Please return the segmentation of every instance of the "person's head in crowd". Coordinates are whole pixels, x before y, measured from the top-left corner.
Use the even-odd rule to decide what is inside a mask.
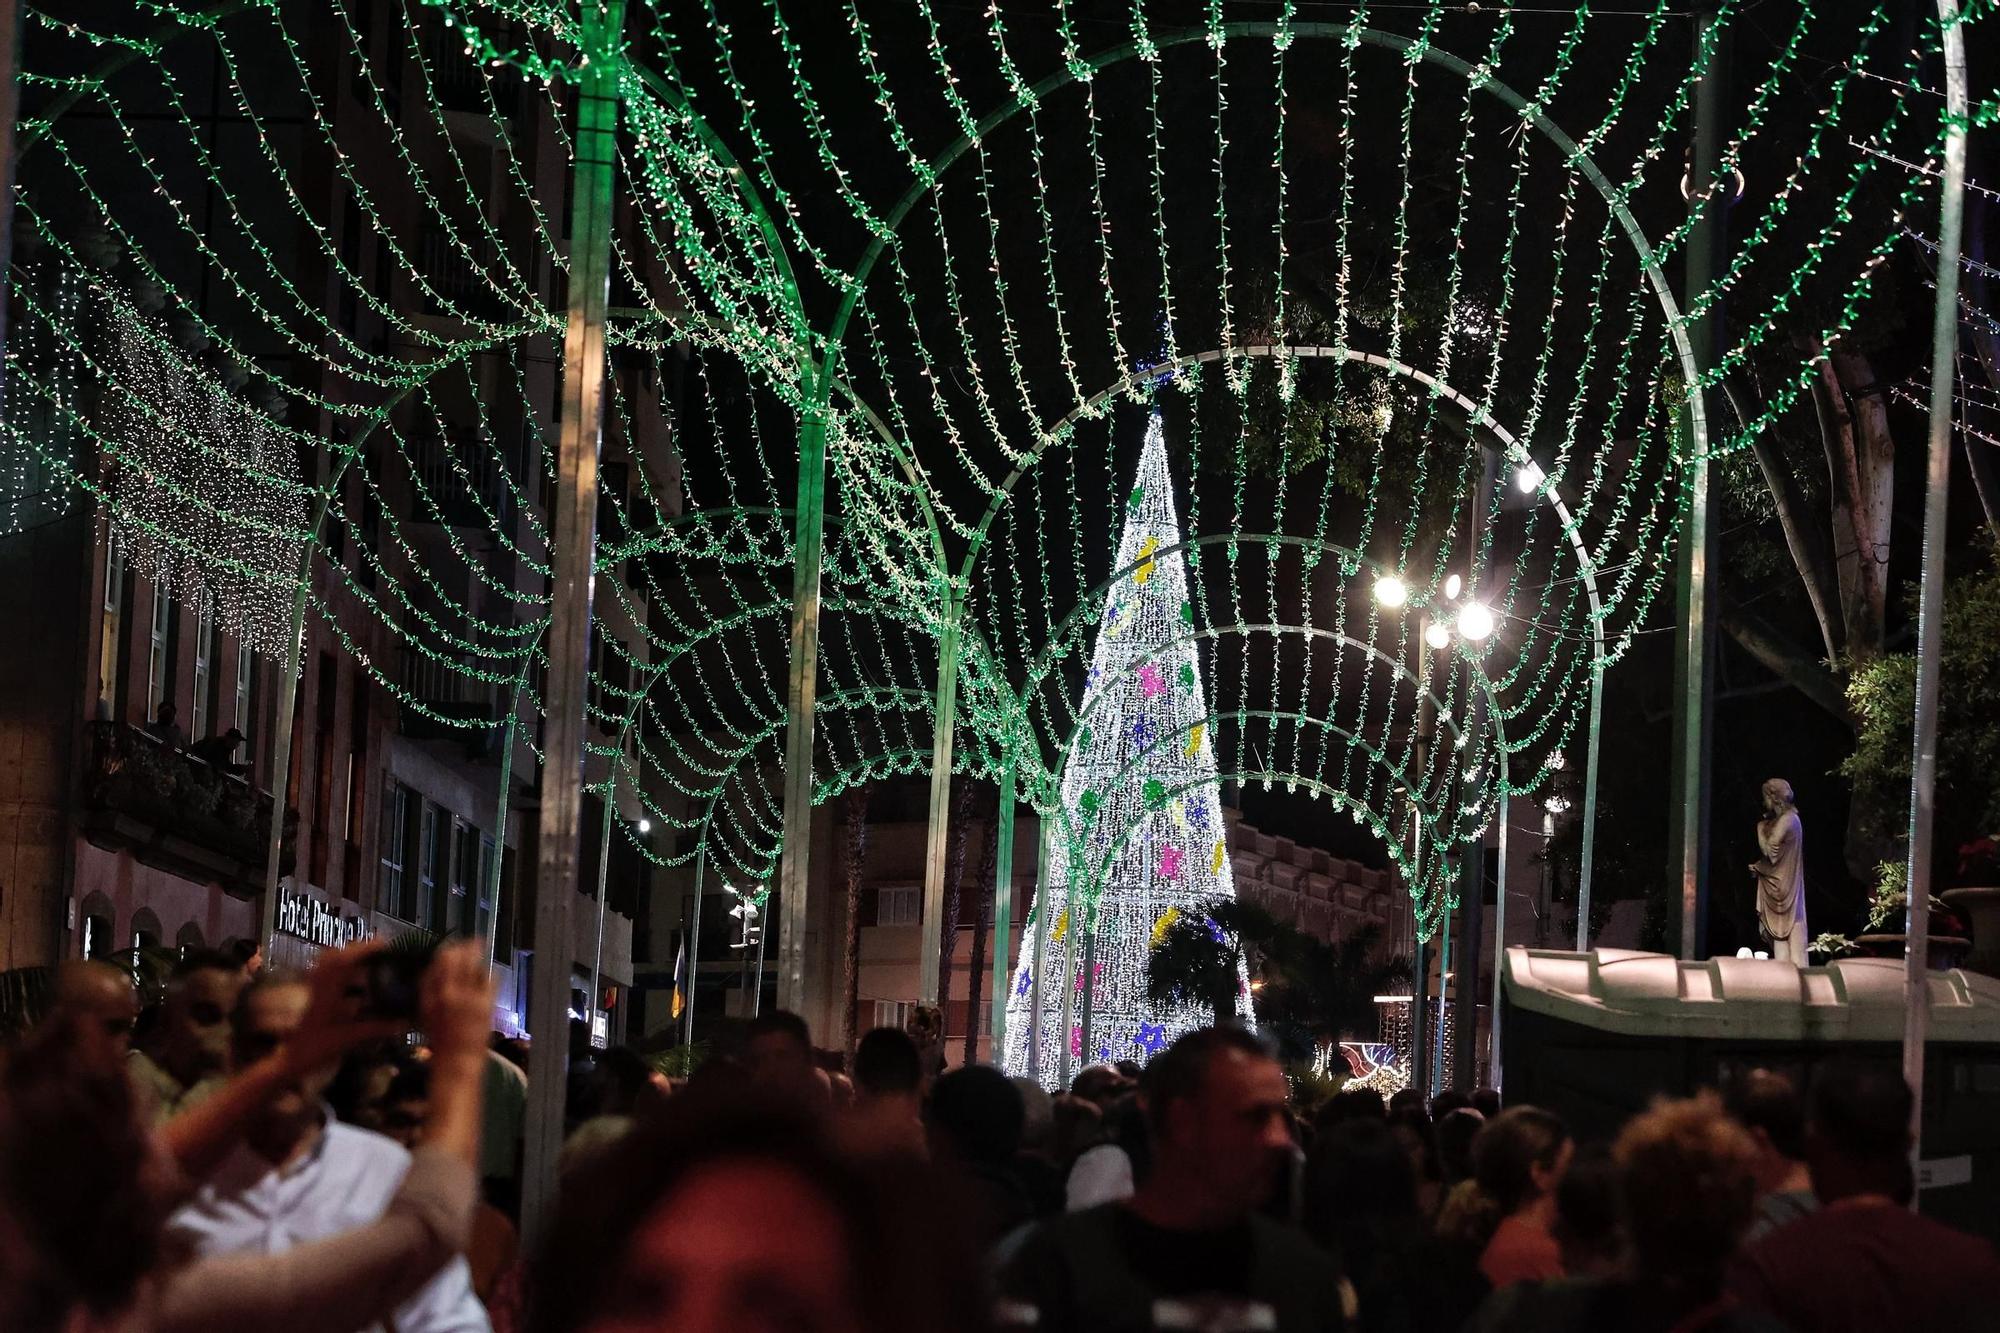
[[[1420,1111],[1424,1110],[1425,1104],[1422,1092],[1414,1087],[1405,1087],[1392,1094],[1387,1104],[1387,1112],[1391,1117],[1403,1112],[1409,1108],[1414,1108]]]
[[[1470,1108],[1473,1104],[1471,1095],[1455,1089],[1447,1089],[1439,1092],[1431,1098],[1428,1109],[1428,1118],[1434,1122],[1439,1120],[1454,1110]]]
[[[1477,1110],[1484,1119],[1491,1119],[1497,1116],[1502,1108],[1500,1093],[1496,1089],[1489,1087],[1481,1087],[1474,1091],[1471,1098],[1472,1109]]]
[[[1442,1184],[1448,1187],[1473,1176],[1473,1145],[1486,1122],[1486,1117],[1475,1108],[1454,1109],[1438,1121],[1435,1127],[1435,1145]]]
[[[1125,1059],[1114,1062],[1113,1067],[1127,1081],[1136,1085],[1143,1073],[1143,1066],[1137,1062],[1129,1059]]]
[[[1419,1182],[1439,1182],[1442,1178],[1434,1129],[1430,1121],[1419,1109],[1406,1107],[1401,1113],[1391,1116],[1387,1122],[1390,1133],[1408,1157],[1412,1171]]]
[[[1311,1236],[1339,1253],[1355,1258],[1357,1250],[1394,1242],[1394,1234],[1418,1225],[1417,1179],[1406,1150],[1383,1120],[1356,1117],[1335,1123],[1317,1136],[1306,1160],[1303,1225]]]
[[[1337,1092],[1320,1107],[1315,1117],[1315,1128],[1323,1130],[1350,1119],[1365,1119],[1381,1122],[1386,1120],[1388,1113],[1384,1100],[1377,1092],[1366,1088],[1348,1088]]]
[[[1039,1156],[1050,1156],[1054,1145],[1054,1121],[1053,1100],[1048,1091],[1032,1078],[1017,1076],[1010,1080],[1021,1095],[1024,1113],[1021,1150]]]
[[[922,1072],[918,1047],[909,1034],[900,1028],[878,1027],[866,1032],[857,1043],[854,1061],[854,1081],[858,1099],[870,1103],[889,1101],[907,1104],[913,1112],[921,1094]]]
[[[53,1011],[69,1021],[81,1062],[92,1067],[122,1071],[138,1016],[137,995],[131,976],[122,969],[100,961],[68,960],[57,969]]]
[[[1510,1109],[1484,1125],[1473,1145],[1473,1176],[1482,1194],[1496,1206],[1501,1217],[1508,1216],[1552,1195],[1574,1155],[1574,1146],[1564,1121],[1551,1112],[1530,1105]]]
[[[862,1161],[837,1151],[825,1119],[789,1101],[690,1091],[651,1110],[627,1138],[582,1166],[562,1193],[533,1275],[529,1330],[536,1333],[912,1333],[981,1327],[970,1255],[960,1242],[952,1207],[940,1207],[936,1180],[910,1157]]]
[[[1070,1094],[1096,1103],[1102,1109],[1107,1109],[1111,1103],[1132,1090],[1134,1084],[1114,1066],[1107,1064],[1096,1064],[1085,1067],[1071,1081]]]
[[[254,980],[264,971],[264,961],[261,947],[255,939],[238,939],[230,942],[225,951],[240,969],[246,983]]]
[[[832,1104],[835,1111],[842,1112],[852,1109],[857,1102],[857,1092],[852,1078],[844,1072],[836,1070],[828,1072],[832,1095]]]
[[[1807,1111],[1805,1150],[1814,1192],[1823,1205],[1862,1195],[1882,1195],[1899,1204],[1908,1204],[1915,1192],[1908,1159],[1913,1098],[1899,1071],[1887,1065],[1841,1058],[1821,1067],[1813,1080]]]
[[[1280,1169],[1295,1150],[1287,1110],[1289,1086],[1277,1060],[1255,1035],[1235,1027],[1197,1029],[1177,1040],[1147,1066],[1140,1093],[1150,1134],[1151,1169],[1140,1196],[1158,1204],[1184,1228],[1204,1228],[1235,1224],[1271,1199]]]
[[[225,1069],[231,1056],[231,1019],[245,986],[242,965],[225,953],[193,949],[177,961],[169,977],[152,1055],[158,1064],[181,1085],[190,1086]]]
[[[636,1114],[653,1099],[664,1095],[658,1074],[648,1062],[629,1047],[617,1045],[600,1052],[596,1064],[595,1077],[598,1083],[597,1113],[628,1116]]]
[[[933,1083],[926,1119],[933,1151],[970,1165],[999,1166],[1011,1160],[1020,1147],[1025,1112],[1019,1092],[1003,1073],[989,1066],[970,1065],[946,1072]]]
[[[1729,1084],[1724,1100],[1724,1108],[1746,1130],[1757,1149],[1755,1171],[1760,1195],[1793,1187],[1806,1162],[1806,1114],[1804,1100],[1790,1078],[1772,1071],[1758,1068]]]
[[[124,1072],[89,1053],[75,1013],[57,1010],[0,1063],[0,1329],[89,1333],[125,1328],[158,1256],[162,1192],[151,1141],[137,1120],[132,1087]]]
[[[1095,1103],[1064,1092],[1051,1098],[1052,1131],[1051,1135],[1053,1160],[1065,1168],[1081,1153],[1101,1140],[1103,1128],[1103,1110]]]
[[[422,1139],[429,1115],[431,1072],[428,1065],[411,1060],[398,1070],[385,1091],[381,1105],[381,1132],[407,1149],[414,1149]]]
[[[798,1091],[809,1087],[813,1068],[810,1030],[804,1019],[788,1010],[771,1010],[752,1019],[745,1032],[744,1061],[753,1079],[762,1086]]]
[[[1754,1179],[1756,1148],[1746,1131],[1725,1113],[1719,1100],[1710,1093],[1695,1098],[1662,1102],[1628,1122],[1616,1140],[1612,1153],[1622,1173],[1623,1229],[1639,1276],[1680,1295],[1685,1304],[1698,1305],[1714,1298],[1721,1286],[1724,1266],[1752,1221],[1756,1191]]]
[[[1555,1218],[1551,1230],[1561,1251],[1565,1275],[1572,1277],[1609,1277],[1618,1271],[1624,1259],[1625,1246],[1622,1219],[1622,1169],[1607,1146],[1593,1145],[1578,1151],[1555,1191]]]
[[[312,991],[303,973],[269,972],[243,991],[233,1015],[232,1052],[237,1068],[244,1068],[273,1053],[302,1027],[311,1007]],[[246,1126],[245,1141],[255,1151],[273,1163],[284,1163],[320,1122],[322,1097],[338,1071],[338,1062],[304,1073],[266,1102]]]
[[[351,1052],[344,1058],[324,1094],[327,1103],[342,1122],[380,1133],[384,1132],[385,1098],[399,1071],[410,1060],[388,1043],[365,1046]]]
[[[510,1037],[496,1030],[489,1038],[489,1049],[513,1065],[524,1075],[527,1071],[529,1057],[527,1043],[516,1037]]]

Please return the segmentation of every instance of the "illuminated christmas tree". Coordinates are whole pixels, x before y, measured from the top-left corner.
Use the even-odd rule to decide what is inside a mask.
[[[1147,954],[1174,921],[1234,897],[1206,696],[1193,633],[1195,623],[1160,415],[1151,416],[1105,600],[1076,735],[1062,769],[1060,793],[1069,826],[1047,820],[1047,875],[1007,998],[1005,1064],[1009,1072],[1037,1077],[1046,1087],[1089,1063],[1128,1059],[1144,1062],[1185,1032],[1213,1021],[1213,1011],[1195,1004],[1160,1010],[1147,997]],[[1246,986],[1237,1004],[1245,1020],[1252,1015]],[[1088,1034],[1083,1030],[1088,970]]]

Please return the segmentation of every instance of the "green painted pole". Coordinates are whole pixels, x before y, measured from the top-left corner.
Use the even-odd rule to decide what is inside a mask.
[[[939,938],[943,919],[950,809],[957,683],[961,638],[962,588],[954,581],[946,588],[943,623],[941,630],[926,851],[924,897],[921,921],[918,1003],[937,1006],[943,986],[942,979],[949,960],[942,955],[953,948],[955,941]]]
[[[584,6],[574,160],[568,317],[563,359],[562,406],[551,558],[551,611],[542,798],[539,813],[534,940],[536,958],[530,1003],[531,1050],[522,1198],[523,1240],[536,1247],[552,1215],[563,1136],[568,1057],[569,1007],[586,723],[585,710],[606,358],[605,338],[621,59],[616,48],[623,25],[624,0],[601,0]]]
[[[820,587],[824,531],[827,406],[822,382],[801,435],[794,549],[794,577],[784,778],[783,843],[781,850],[777,1007],[796,1012],[804,1007],[804,942],[807,929],[813,787],[814,714],[817,687]]]
[[[1014,757],[1010,749],[1001,772],[999,796],[996,811],[995,876],[989,1016],[990,1033],[989,1062],[999,1066],[1004,1056],[1006,1013],[1013,969],[1010,960],[1013,901],[1013,858],[1016,812],[1016,770]],[[973,978],[972,985],[977,986],[979,978]]]

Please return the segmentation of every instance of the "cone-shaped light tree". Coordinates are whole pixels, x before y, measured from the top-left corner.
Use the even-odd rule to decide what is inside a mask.
[[[1005,1062],[1010,1073],[1032,1075],[1049,1087],[1088,1063],[1126,1059],[1144,1062],[1186,1031],[1213,1021],[1213,1010],[1198,1003],[1163,1007],[1148,1001],[1147,955],[1178,919],[1234,897],[1207,701],[1194,634],[1195,623],[1160,414],[1150,418],[1100,622],[1076,732],[1062,768],[1059,816],[1046,821],[1047,870],[1007,999]],[[1248,988],[1239,985],[1238,1014],[1251,1018]]]

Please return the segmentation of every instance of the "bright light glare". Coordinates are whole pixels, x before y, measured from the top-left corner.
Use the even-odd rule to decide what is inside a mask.
[[[1447,577],[1443,588],[1444,596],[1447,600],[1456,600],[1463,588],[1463,579],[1455,573]]]
[[[1393,575],[1384,575],[1375,582],[1373,592],[1376,599],[1381,606],[1392,609],[1403,606],[1408,598],[1408,589],[1401,579]]]
[[[1536,462],[1530,460],[1515,471],[1515,485],[1520,492],[1525,494],[1537,491],[1546,482],[1546,475]]]
[[[1495,623],[1492,612],[1481,603],[1473,601],[1467,603],[1460,611],[1457,618],[1457,630],[1468,642],[1479,643],[1484,641],[1494,633]]]
[[[1424,633],[1425,642],[1433,649],[1441,651],[1447,649],[1450,643],[1450,630],[1442,621],[1433,621],[1426,626]]]
[[[1555,750],[1550,753],[1545,762],[1545,766],[1552,771],[1560,771],[1566,766],[1566,758],[1561,750]]]
[[[645,834],[650,832],[650,820],[645,817],[641,817],[637,822],[637,831],[641,834]]]

